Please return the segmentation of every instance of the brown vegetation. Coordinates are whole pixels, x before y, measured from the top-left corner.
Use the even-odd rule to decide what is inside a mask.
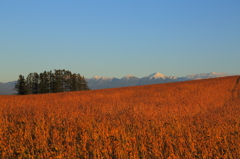
[[[109,89],[85,91],[62,93],[36,95],[16,96],[0,96],[0,158],[85,158],[102,159],[115,158],[124,159],[143,158],[141,159],[176,158],[240,158],[240,76],[229,77],[173,83],[130,87]]]

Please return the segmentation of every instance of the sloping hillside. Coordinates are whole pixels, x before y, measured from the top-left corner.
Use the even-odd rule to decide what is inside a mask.
[[[0,82],[0,95],[14,95],[12,94],[17,93],[17,91],[13,90],[15,86],[16,81],[11,81],[13,82],[3,83]]]
[[[50,94],[19,96],[0,96],[0,158],[20,157],[59,158],[175,158],[240,158],[240,76],[238,76],[172,83],[97,90],[74,92]]]

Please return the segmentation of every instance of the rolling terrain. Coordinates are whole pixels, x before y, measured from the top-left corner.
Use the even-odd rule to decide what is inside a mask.
[[[37,95],[15,96],[0,95],[0,158],[104,158],[128,158],[132,159],[137,158],[145,159],[150,158],[182,158],[240,158],[240,76],[231,76],[218,78],[161,84],[106,89],[85,91]]]

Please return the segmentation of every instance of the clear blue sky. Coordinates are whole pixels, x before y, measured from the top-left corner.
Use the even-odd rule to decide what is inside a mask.
[[[6,82],[16,80],[20,74],[26,76],[31,72],[40,72],[58,69],[65,69],[75,73],[79,73],[88,78],[95,76],[117,77],[119,78],[129,74],[141,77],[157,72],[171,76],[185,76],[191,74],[214,72],[224,72],[230,74],[240,74],[240,0],[203,0],[199,1],[187,0],[174,0],[170,1],[162,0],[102,0],[80,1],[74,0],[70,1],[64,0],[43,0],[39,1],[1,0],[0,3],[0,82]]]

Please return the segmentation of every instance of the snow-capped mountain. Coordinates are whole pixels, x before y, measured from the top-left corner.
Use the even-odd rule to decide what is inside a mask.
[[[127,80],[135,78],[138,78],[132,75],[127,75],[125,76],[121,79],[126,80]]]
[[[147,78],[151,80],[153,79],[157,80],[155,79],[165,79],[170,77],[163,74],[157,72],[155,73],[148,75],[150,76],[146,76],[143,78]]]
[[[112,88],[114,87],[114,83],[120,79],[113,77],[109,78],[107,77],[103,77],[95,76],[95,77],[88,79],[86,77],[86,79],[88,83],[88,87],[89,85],[90,89],[99,89],[108,88]]]
[[[85,79],[88,81],[88,86],[92,89],[96,89],[111,88],[120,87],[133,86],[142,85],[155,84],[164,83],[175,82],[191,80],[200,79],[212,78],[219,77],[227,76],[227,74],[225,73],[217,73],[213,72],[209,73],[195,74],[189,75],[185,77],[167,76],[163,74],[157,72],[141,78],[138,78],[132,75],[127,75],[120,79],[116,78],[106,78],[108,77],[101,78],[97,77],[99,78],[94,77],[89,79]]]
[[[122,87],[133,86],[142,85],[155,84],[164,83],[175,82],[191,80],[202,79],[220,77],[227,76],[227,74],[225,73],[217,73],[213,72],[209,73],[195,74],[189,75],[185,77],[167,76],[163,74],[157,72],[141,78],[136,77],[132,75],[127,75],[122,78],[118,78],[112,77],[111,78],[105,77],[95,76],[91,78],[86,78],[88,85],[90,89],[100,89],[109,88]],[[17,81],[13,81],[13,82],[4,83],[0,83],[0,94],[11,94],[16,93],[13,89],[16,82]]]
[[[186,76],[186,79],[191,80],[196,79],[200,79],[211,78],[220,77],[227,76],[227,74],[225,73],[218,73],[212,72],[210,73],[206,73],[198,74],[194,74]]]

